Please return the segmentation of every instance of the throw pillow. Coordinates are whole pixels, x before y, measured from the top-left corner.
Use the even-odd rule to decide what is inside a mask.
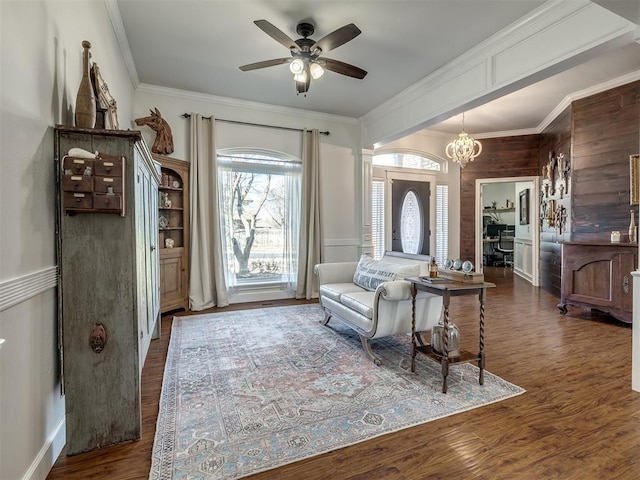
[[[414,276],[419,275],[420,269],[419,265],[405,265],[395,264],[391,262],[379,261],[373,260],[370,256],[363,255],[358,264],[353,279],[353,283],[369,291],[374,291],[381,283],[398,279],[402,279],[406,276]]]

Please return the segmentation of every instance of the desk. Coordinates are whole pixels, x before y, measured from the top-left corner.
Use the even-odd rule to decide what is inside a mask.
[[[447,394],[447,378],[450,364],[464,362],[477,361],[479,369],[479,384],[484,385],[484,379],[483,373],[485,360],[484,355],[484,307],[486,295],[486,288],[495,287],[495,284],[487,282],[477,283],[450,282],[436,283],[428,283],[417,277],[404,278],[411,283],[412,304],[411,371],[415,373],[415,357],[418,350],[441,362],[443,382],[442,392]],[[418,289],[443,297],[444,315],[443,314],[444,332],[448,332],[450,298],[454,296],[470,295],[477,294],[479,299],[480,306],[479,317],[479,351],[477,355],[461,350],[459,357],[449,359],[448,350],[448,337],[444,335],[442,340],[443,350],[442,354],[438,354],[427,344],[416,345],[415,318],[415,301]]]

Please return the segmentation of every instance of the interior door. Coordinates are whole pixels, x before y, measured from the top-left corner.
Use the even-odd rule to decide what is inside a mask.
[[[429,255],[430,239],[430,182],[407,180],[393,179],[391,186],[391,250],[406,253]]]

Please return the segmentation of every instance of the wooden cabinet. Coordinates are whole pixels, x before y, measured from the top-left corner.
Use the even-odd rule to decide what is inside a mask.
[[[636,270],[638,247],[636,243],[578,242],[564,242],[562,246],[562,266],[561,299],[558,307],[563,314],[567,313],[567,305],[573,305],[605,312],[624,322],[632,322],[633,293],[631,272]]]
[[[160,277],[161,309],[162,313],[173,310],[182,309],[189,310],[188,283],[189,208],[189,162],[162,155],[154,154],[154,158],[161,164],[161,182],[159,187],[158,210],[159,228],[158,233],[160,249]]]
[[[58,126],[55,131],[57,195],[57,261],[59,270],[58,303],[59,330],[66,412],[67,454],[71,455],[114,444],[139,439],[141,432],[140,376],[151,338],[159,334],[159,257],[157,245],[157,206],[160,169],[148,150],[139,131],[100,130]],[[108,212],[66,208],[64,200],[66,191],[64,157],[74,147],[123,160],[122,185],[123,210],[119,216]]]

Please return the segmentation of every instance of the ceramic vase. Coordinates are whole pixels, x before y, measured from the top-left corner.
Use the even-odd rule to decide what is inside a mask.
[[[629,238],[629,242],[634,242],[637,240],[636,237],[636,226],[635,219],[634,210],[630,210],[631,217],[630,219],[630,223],[628,232]]]
[[[76,98],[76,103],[75,122],[77,127],[84,128],[94,128],[96,120],[96,104],[94,91],[90,78],[90,54],[89,50],[91,46],[90,42],[86,40],[82,42],[83,49],[83,72],[81,81]]]

